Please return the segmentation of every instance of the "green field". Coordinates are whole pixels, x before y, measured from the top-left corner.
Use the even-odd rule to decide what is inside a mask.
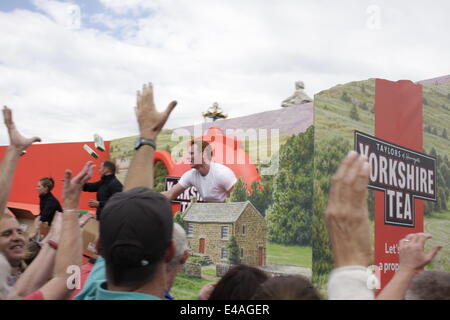
[[[203,279],[192,277],[188,275],[179,273],[171,290],[171,294],[178,300],[197,300],[197,297],[200,290],[204,285],[211,282],[211,281]]]
[[[308,268],[312,268],[312,248],[310,247],[289,246],[285,246],[272,243],[268,243],[267,250],[267,264],[287,265],[294,266],[298,266]]]

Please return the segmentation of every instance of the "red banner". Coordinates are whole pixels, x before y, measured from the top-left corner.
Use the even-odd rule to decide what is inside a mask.
[[[375,86],[375,136],[400,146],[423,153],[423,127],[422,86],[408,81],[393,82],[377,79]],[[399,241],[408,234],[422,232],[424,227],[424,209],[423,200],[413,199],[413,215],[414,223],[410,226],[399,226],[385,223],[385,192],[375,191],[375,265],[380,268],[381,289],[388,283],[398,268],[399,261],[398,248]]]

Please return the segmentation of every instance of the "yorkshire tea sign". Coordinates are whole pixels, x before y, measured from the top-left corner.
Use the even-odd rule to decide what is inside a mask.
[[[379,139],[361,132],[355,131],[355,148],[357,152],[367,157],[371,168],[370,175],[369,188],[384,192],[385,196],[384,224],[389,225],[393,225],[414,228],[414,198],[426,200],[436,201],[436,160],[435,158],[413,150]]]

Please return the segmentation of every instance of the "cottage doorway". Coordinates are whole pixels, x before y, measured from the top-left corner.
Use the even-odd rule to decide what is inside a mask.
[[[205,252],[205,239],[201,238],[199,240],[199,252],[200,254],[204,254]]]
[[[264,258],[264,249],[263,247],[259,247],[258,250],[258,266],[263,266]]]

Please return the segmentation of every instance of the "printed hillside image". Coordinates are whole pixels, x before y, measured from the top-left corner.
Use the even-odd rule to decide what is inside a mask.
[[[262,179],[251,184],[251,194],[244,180],[240,176],[226,204],[195,203],[196,199],[185,211],[174,216],[175,221],[181,224],[187,232],[192,254],[187,263],[184,272],[178,275],[172,293],[179,299],[195,299],[199,289],[208,281],[217,281],[223,274],[229,264],[243,263],[259,267],[274,274],[300,274],[311,278],[312,256],[312,215],[314,132],[313,121],[313,103],[303,99],[301,104],[294,99],[286,99],[282,108],[237,118],[233,118],[192,126],[163,130],[156,141],[158,149],[170,152],[175,162],[180,159],[190,139],[206,133],[210,127],[219,128],[224,135],[239,138],[240,146],[250,157]],[[110,157],[118,166],[118,179],[124,180],[129,166],[136,137],[129,137],[111,141],[110,146]],[[168,171],[162,162],[156,162],[154,189],[163,192]],[[189,137],[179,138],[178,132],[189,133]]]
[[[328,199],[330,180],[344,156],[354,148],[354,129],[369,135],[374,135],[375,113],[374,107],[375,99],[375,78],[363,81],[353,82],[337,86],[316,94],[314,99],[315,127],[314,147],[315,151],[314,164],[313,241],[313,280],[319,287],[324,288],[327,282],[329,274],[333,268],[332,254],[324,221],[324,213]],[[420,82],[423,87],[423,121],[424,153],[437,158],[437,202],[425,201],[425,213],[424,231],[431,234],[434,238],[427,242],[427,249],[438,244],[445,246],[428,268],[450,271],[450,251],[448,247],[450,240],[450,141],[448,133],[450,120],[450,82],[448,77],[444,77]],[[369,197],[368,201],[370,218],[373,224],[374,204],[374,191],[369,190]]]

